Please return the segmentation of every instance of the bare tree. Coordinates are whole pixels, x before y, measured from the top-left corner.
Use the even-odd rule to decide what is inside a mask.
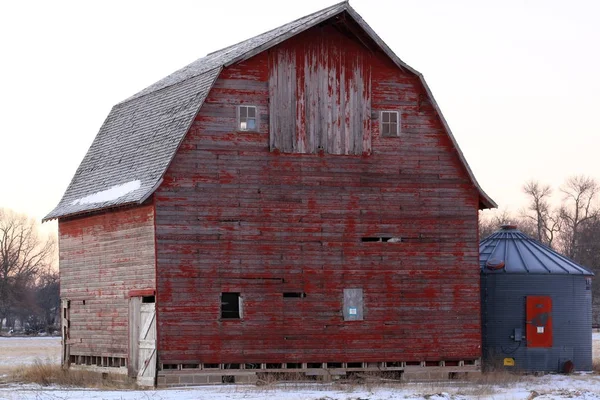
[[[548,185],[540,184],[538,181],[532,180],[525,183],[523,187],[523,191],[529,198],[529,204],[526,211],[522,212],[524,218],[531,220],[535,223],[535,238],[542,243],[552,247],[556,234],[560,232],[561,224],[560,212],[552,209],[549,203],[549,199],[552,193],[552,188]]]
[[[480,213],[479,224],[479,236],[480,240],[484,239],[494,233],[504,225],[511,224],[514,220],[511,214],[507,209],[502,209],[504,210],[499,210],[492,215],[487,214],[485,217],[483,213]]]
[[[568,179],[564,185],[560,189],[564,196],[562,205],[560,209],[560,215],[564,223],[563,244],[566,255],[573,259],[577,260],[579,251],[578,247],[582,225],[591,222],[600,217],[600,209],[594,204],[600,191],[600,187],[596,181],[592,178],[584,176],[575,176]]]
[[[499,210],[494,213],[485,213],[487,214],[480,213],[479,224],[479,236],[480,240],[484,239],[501,228],[503,225],[514,225],[521,231],[529,236],[534,236],[533,233],[535,229],[532,222],[524,218],[520,218],[514,215],[506,209]]]
[[[28,289],[35,283],[39,273],[50,266],[55,247],[55,242],[52,238],[45,240],[39,236],[36,222],[26,216],[4,209],[0,209],[0,321],[7,317],[16,308],[23,308],[27,298]]]

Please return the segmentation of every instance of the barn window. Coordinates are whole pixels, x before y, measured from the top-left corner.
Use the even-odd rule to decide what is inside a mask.
[[[398,111],[381,111],[380,128],[382,136],[398,136],[400,132],[400,116]]]
[[[221,319],[241,319],[241,298],[239,292],[222,292],[221,295]]]
[[[239,131],[258,131],[257,107],[253,106],[239,105],[238,110],[237,127]]]

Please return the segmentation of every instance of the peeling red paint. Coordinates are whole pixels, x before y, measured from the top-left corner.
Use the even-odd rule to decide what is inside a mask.
[[[346,362],[364,361],[470,359],[480,357],[479,280],[477,229],[478,195],[456,154],[433,107],[423,99],[424,90],[418,78],[400,70],[381,54],[343,36],[329,39],[344,44],[337,51],[359,52],[369,62],[372,82],[370,124],[372,153],[368,155],[290,154],[269,150],[269,51],[224,69],[190,130],[156,194],[159,356],[162,363]],[[365,321],[345,323],[341,315],[343,289],[356,287],[364,288]],[[220,321],[220,292],[239,291],[244,299],[244,318],[239,321]],[[260,132],[235,132],[237,104],[257,105]],[[379,110],[399,109],[402,122],[400,137],[381,137],[379,130]],[[284,44],[299,57],[305,44],[321,31],[313,29]],[[362,236],[391,236],[410,239],[399,243],[362,243]],[[305,299],[283,299],[283,291],[305,291]],[[306,130],[301,118],[297,129],[301,142]],[[295,112],[305,110],[301,94]],[[333,93],[336,80],[328,82],[327,93]],[[296,74],[305,75],[302,62]],[[329,35],[340,34],[327,29]]]

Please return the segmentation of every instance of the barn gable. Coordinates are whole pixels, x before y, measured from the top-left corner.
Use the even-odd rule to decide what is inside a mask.
[[[480,208],[491,208],[496,206],[493,200],[481,189],[476,180],[421,74],[401,61],[353,9],[347,2],[342,2],[237,44],[209,54],[161,80],[113,107],[78,169],[59,204],[43,220],[48,220],[125,205],[142,203],[151,196],[160,184],[165,173],[194,118],[223,68],[252,57],[292,37],[333,17],[347,18],[351,24],[359,25],[361,32],[354,32],[380,48],[398,67],[411,73],[419,78],[430,101],[437,113],[463,166],[480,195]],[[340,154],[358,154],[368,150],[369,143],[363,138],[348,137]],[[271,141],[272,148],[294,148],[293,142],[278,142],[276,138]],[[307,146],[318,149],[321,145],[316,141],[296,141],[295,146]],[[331,139],[342,141],[342,131],[338,130]],[[361,118],[356,124],[365,123]],[[290,130],[289,137],[294,135]]]

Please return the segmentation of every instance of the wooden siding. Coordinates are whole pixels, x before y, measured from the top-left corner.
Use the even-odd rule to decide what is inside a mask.
[[[326,26],[314,29],[300,37],[296,37],[269,51],[269,74],[270,140],[271,150],[279,150],[283,152],[312,153],[323,152],[329,154],[349,154],[360,155],[371,151],[371,72],[370,53],[364,51],[360,43],[349,41],[331,26]]]
[[[59,221],[59,235],[61,298],[70,301],[69,345],[71,355],[84,355],[128,358],[128,294],[130,290],[141,290],[155,287],[155,260],[154,205],[146,205],[135,208],[118,210],[91,216]]]
[[[342,156],[272,152],[269,143],[269,66],[277,49],[224,69],[196,118],[155,195],[157,244],[157,301],[159,362],[163,364],[305,362],[427,361],[476,358],[480,356],[479,277],[477,225],[478,192],[469,179],[435,111],[427,101],[418,78],[399,69],[381,53],[362,48],[362,56],[372,64],[372,154]],[[257,105],[261,123],[259,133],[236,132],[236,107],[239,103]],[[242,320],[220,320],[220,292],[241,292],[244,307]],[[344,288],[363,290],[363,321],[343,321]],[[381,137],[377,121],[379,110],[399,110],[403,118],[400,137]],[[357,43],[328,28],[327,33],[357,52]],[[295,43],[306,44],[322,31],[316,29],[296,36]],[[363,242],[362,237],[402,237],[400,242]],[[304,292],[306,297],[284,298],[282,292]]]

